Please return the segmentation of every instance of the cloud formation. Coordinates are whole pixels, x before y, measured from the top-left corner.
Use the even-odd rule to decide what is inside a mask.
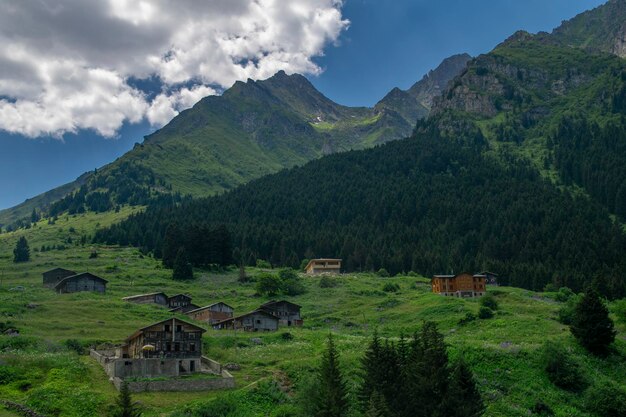
[[[216,89],[229,87],[237,80],[266,78],[279,71],[316,74],[321,71],[311,58],[322,55],[325,47],[336,40],[349,23],[341,15],[341,0],[22,0],[0,3],[0,129],[32,137],[47,135],[57,136],[82,129],[92,129],[104,136],[113,136],[125,120],[132,123],[147,119],[152,125],[161,126],[206,95],[217,94]],[[128,81],[151,77],[159,81],[163,91],[151,98]]]

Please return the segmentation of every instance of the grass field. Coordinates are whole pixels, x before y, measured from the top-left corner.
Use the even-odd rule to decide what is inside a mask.
[[[531,407],[539,401],[545,402],[560,416],[593,416],[585,411],[584,396],[566,392],[553,386],[541,368],[538,352],[546,340],[560,340],[569,348],[593,384],[601,384],[611,380],[623,385],[626,380],[626,327],[619,321],[615,354],[603,360],[588,355],[576,345],[567,327],[555,320],[560,304],[545,294],[514,288],[490,288],[501,306],[494,318],[460,325],[459,320],[469,312],[477,313],[479,301],[445,298],[430,293],[429,279],[415,276],[379,277],[373,274],[360,273],[337,277],[338,287],[320,289],[319,278],[304,278],[307,293],[287,299],[301,305],[305,325],[298,329],[282,329],[274,333],[248,333],[208,329],[203,342],[206,355],[223,363],[238,363],[242,369],[233,372],[237,385],[235,392],[181,393],[142,393],[134,397],[144,405],[144,416],[167,416],[184,406],[203,403],[217,397],[250,393],[260,381],[276,380],[295,398],[302,383],[314,372],[328,332],[335,334],[346,374],[352,387],[359,381],[355,369],[375,328],[383,336],[396,338],[402,333],[411,335],[425,319],[437,322],[449,346],[450,356],[463,355],[472,366],[488,408],[486,416],[527,416]],[[76,245],[82,235],[90,236],[97,226],[105,226],[128,214],[128,208],[119,213],[62,217],[53,225],[42,222],[33,228],[0,235],[0,321],[9,321],[20,330],[20,337],[0,336],[0,397],[23,403],[49,415],[85,417],[102,415],[111,408],[117,393],[98,364],[86,356],[80,356],[65,347],[65,340],[75,339],[85,345],[103,345],[119,343],[136,329],[171,316],[167,311],[156,306],[128,304],[120,299],[125,296],[147,292],[190,293],[195,304],[203,305],[224,300],[240,313],[253,309],[269,299],[257,295],[253,283],[242,284],[237,281],[237,271],[216,272],[197,270],[195,281],[175,282],[170,279],[171,271],[162,268],[159,261],[141,254],[134,248]],[[59,295],[41,285],[41,272],[58,266],[78,271],[89,271],[110,280],[106,295],[83,293]],[[17,264],[12,263],[12,248],[21,234],[28,238],[32,251],[30,263]],[[386,281],[400,285],[398,293],[387,293],[381,290]],[[66,246],[65,250],[33,251],[42,246]],[[263,408],[251,408],[250,415],[271,415]],[[90,259],[91,250],[97,250],[98,258]],[[0,408],[0,417],[13,415]],[[248,273],[253,276],[260,270],[249,268]],[[292,338],[282,336],[288,331]]]

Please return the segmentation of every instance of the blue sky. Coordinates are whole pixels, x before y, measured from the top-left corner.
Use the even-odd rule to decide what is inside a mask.
[[[472,0],[346,0],[342,9],[342,19],[350,20],[349,29],[343,30],[338,26],[319,29],[323,34],[313,39],[302,38],[302,42],[325,42],[324,56],[312,58],[312,64],[305,62],[301,68],[305,72],[314,63],[323,69],[322,74],[308,77],[318,89],[333,100],[346,105],[371,106],[394,87],[408,88],[443,59],[453,54],[466,52],[474,56],[488,51],[519,28],[530,32],[549,31],[563,20],[604,3],[598,0]],[[128,150],[154,129],[146,119],[130,124],[127,120],[111,137],[103,138],[102,134],[112,135],[107,124],[102,122],[92,129],[80,129],[75,133],[56,134],[63,140],[42,135],[30,138],[0,130],[0,209],[12,206],[40,193],[73,180],[81,174],[110,162]],[[170,106],[154,109],[154,119],[166,117],[182,105],[210,90],[205,86],[205,90],[181,91],[164,96]],[[139,119],[133,109],[136,104],[123,88],[111,81],[113,88],[121,88],[119,96],[129,108],[121,117]],[[232,75],[207,79],[217,84],[229,85]],[[263,78],[274,69],[270,63],[258,77]],[[161,76],[178,77],[166,68]],[[0,60],[0,82],[3,74],[3,64]],[[143,16],[133,15],[134,23]],[[102,41],[95,32],[96,43]],[[109,103],[114,107],[120,100]],[[143,70],[138,63],[137,71]]]

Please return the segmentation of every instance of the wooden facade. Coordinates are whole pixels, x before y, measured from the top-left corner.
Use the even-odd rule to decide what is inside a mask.
[[[202,335],[206,330],[196,325],[181,320],[176,318],[171,318],[145,327],[137,331],[126,339],[126,344],[122,349],[122,357],[133,358],[197,358],[199,362],[202,355]]]
[[[199,306],[191,303],[192,297],[185,294],[178,294],[168,298],[168,305],[171,312],[180,312],[185,313],[192,310],[199,308]]]
[[[436,275],[431,279],[432,292],[445,296],[449,296],[465,298],[478,297],[483,296],[486,292],[486,279],[484,275],[476,274],[474,275],[466,273],[454,275]]]
[[[194,310],[188,311],[186,314],[191,318],[195,320],[207,322],[212,324],[215,323],[232,318],[233,318],[234,314],[234,308],[222,302],[218,302],[207,306],[198,308]]]
[[[329,274],[339,274],[341,270],[342,259],[329,259],[323,258],[325,259],[314,259],[310,260],[305,269],[305,270],[308,275]]]
[[[69,293],[87,291],[105,293],[108,281],[90,273],[89,272],[74,275],[64,278],[55,285],[54,289],[59,293]]]
[[[213,325],[214,329],[225,329],[251,331],[274,331],[278,329],[279,323],[279,319],[275,316],[264,310],[256,310],[249,313],[218,322]]]
[[[62,268],[54,268],[54,269],[47,271],[42,274],[43,278],[43,285],[49,288],[53,288],[63,279],[70,276],[76,275],[76,272]]]
[[[300,314],[301,306],[298,305],[285,300],[277,301],[273,300],[262,305],[261,309],[270,313],[279,319],[279,324],[289,326],[301,326],[303,322]]]
[[[163,306],[169,306],[169,301],[168,296],[162,292],[157,292],[155,293],[143,294],[125,297],[121,300],[138,304],[155,304]]]

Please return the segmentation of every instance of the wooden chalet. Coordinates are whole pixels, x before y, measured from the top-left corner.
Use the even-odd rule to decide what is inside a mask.
[[[314,259],[310,260],[305,269],[305,270],[308,275],[331,274],[340,274],[342,259],[331,259],[323,258],[321,259]]]
[[[53,288],[63,279],[70,276],[76,275],[76,271],[69,270],[62,268],[54,268],[54,269],[47,271],[42,274],[43,278],[43,285],[49,288]]]
[[[214,329],[225,329],[251,331],[274,331],[278,329],[279,323],[279,318],[266,311],[259,309],[237,317],[235,317],[218,322],[213,325]]]
[[[192,310],[196,309],[200,307],[196,305],[191,302],[192,297],[186,294],[178,294],[168,298],[168,306],[171,312],[178,312],[185,313]]]
[[[484,275],[478,274],[473,275],[468,273],[463,273],[455,275],[435,275],[431,280],[432,292],[445,296],[459,297],[463,298],[480,297],[486,294],[486,279]]]
[[[124,301],[139,304],[155,304],[163,306],[169,306],[169,301],[168,297],[165,293],[161,292],[154,292],[156,293],[142,294],[121,298]]]
[[[235,317],[234,316],[234,308],[227,304],[223,302],[219,302],[213,304],[195,309],[187,312],[186,314],[191,318],[195,320],[208,322],[212,324],[215,323]]]
[[[301,326],[303,322],[300,314],[301,306],[285,300],[277,301],[273,300],[261,305],[260,309],[266,311],[275,316],[279,319],[279,324],[289,326]]]
[[[499,284],[499,275],[495,273],[487,271],[484,271],[477,274],[485,276],[486,282],[487,285],[496,286],[500,285]]]
[[[88,272],[78,274],[66,277],[59,281],[53,288],[59,293],[70,293],[86,291],[105,293],[108,281],[102,278]]]

